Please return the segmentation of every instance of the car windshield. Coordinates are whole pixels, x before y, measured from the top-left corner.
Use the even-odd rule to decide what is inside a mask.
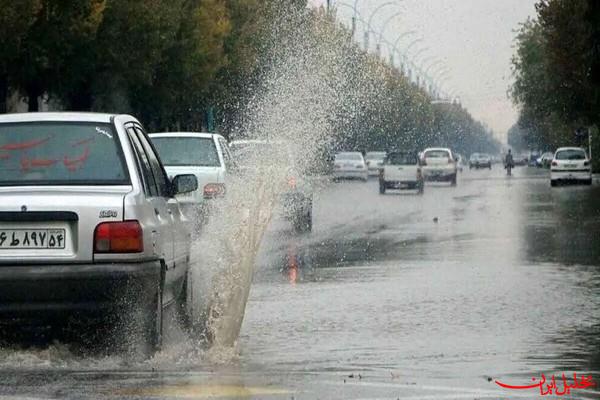
[[[412,153],[391,153],[388,157],[385,164],[392,165],[416,165],[418,161],[416,154]]]
[[[152,140],[165,166],[189,166],[220,167],[220,161],[214,140],[211,138],[185,137],[154,137]]]
[[[0,186],[49,185],[115,185],[130,184],[118,138],[111,124],[76,122],[37,122],[32,123],[0,124]]]
[[[430,150],[432,151],[427,151],[425,154],[425,158],[450,158],[450,156],[448,152],[443,150]]]
[[[343,153],[335,155],[335,159],[338,161],[362,161],[362,157],[360,153]]]
[[[558,160],[586,160],[586,155],[584,151],[582,150],[571,149],[569,150],[564,150],[557,152],[556,157],[554,157]]]

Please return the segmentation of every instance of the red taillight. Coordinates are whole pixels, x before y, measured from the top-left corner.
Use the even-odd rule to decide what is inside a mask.
[[[143,232],[141,226],[138,221],[125,221],[123,222],[117,222],[101,223],[96,227],[94,237],[94,249],[95,253],[140,253],[144,251],[143,238]]]
[[[556,161],[552,161],[551,165],[554,166],[558,166],[558,163]]]
[[[210,183],[206,185],[205,185],[203,190],[203,194],[205,199],[211,199],[217,197],[223,196],[225,193],[225,184]]]

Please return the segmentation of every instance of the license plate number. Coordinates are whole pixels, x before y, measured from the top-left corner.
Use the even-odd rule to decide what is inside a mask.
[[[65,249],[66,237],[64,229],[0,229],[0,250],[7,249]]]

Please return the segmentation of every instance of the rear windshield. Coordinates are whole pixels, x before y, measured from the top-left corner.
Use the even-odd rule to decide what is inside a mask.
[[[335,156],[336,160],[343,160],[358,161],[362,161],[362,157],[361,154],[355,153],[343,153]]]
[[[40,122],[32,123],[0,124],[0,186],[49,185],[121,185],[130,183],[118,138],[110,124],[74,122]]]
[[[585,160],[586,156],[585,152],[581,150],[577,150],[573,149],[574,150],[565,150],[557,152],[556,157],[557,160]]]
[[[388,157],[385,164],[394,165],[416,165],[418,161],[416,154],[406,153],[391,153]]]
[[[210,138],[182,137],[156,137],[152,139],[162,161],[164,166],[193,166],[216,167],[220,167],[220,162],[214,140]]]
[[[448,152],[447,151],[439,150],[433,150],[431,151],[427,151],[425,154],[425,158],[450,158],[450,156]]]

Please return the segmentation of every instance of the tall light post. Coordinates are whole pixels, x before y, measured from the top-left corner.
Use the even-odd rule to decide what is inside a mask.
[[[401,11],[400,11],[392,15],[383,23],[379,33],[379,38],[377,42],[376,47],[377,54],[379,57],[380,53],[381,47],[381,42],[384,36],[384,34],[389,24],[396,18],[400,16],[405,12]]]
[[[365,50],[368,51],[369,49],[369,33],[372,29],[372,21],[376,14],[381,10],[386,7],[388,7],[396,4],[396,2],[394,1],[390,1],[382,4],[375,8],[369,17],[367,25],[368,25],[368,29],[365,33]]]
[[[400,43],[400,41],[406,37],[412,36],[412,35],[416,34],[416,31],[407,31],[398,36],[394,43],[393,44],[390,56],[390,63],[393,68],[394,64],[394,56],[397,52],[398,50],[398,46]],[[402,73],[404,73],[403,68],[402,66]]]

